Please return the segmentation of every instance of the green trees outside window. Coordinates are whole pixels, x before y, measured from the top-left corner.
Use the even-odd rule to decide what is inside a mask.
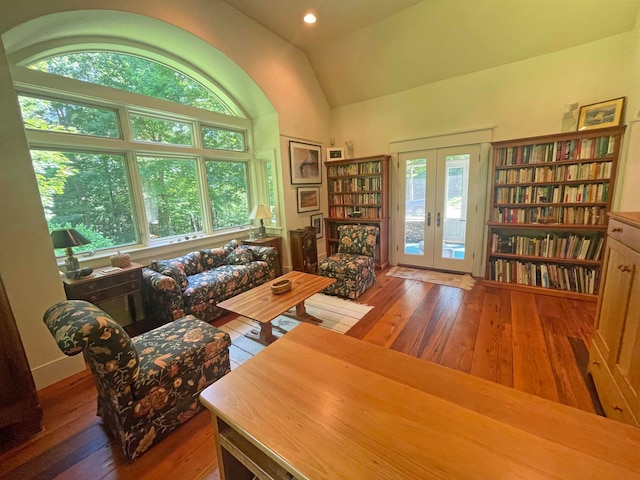
[[[202,224],[201,211],[198,198],[198,189],[196,179],[196,165],[194,160],[147,157],[138,157],[139,174],[142,188],[149,233],[152,239],[181,235],[189,235],[202,231]]]
[[[81,98],[76,83],[69,83],[69,92],[53,93],[44,85],[22,91],[17,87],[27,137],[36,139],[31,151],[34,168],[45,214],[50,228],[74,227],[93,242],[79,250],[112,248],[139,243],[147,244],[173,237],[190,236],[249,224],[250,200],[249,169],[250,149],[247,143],[249,122],[237,115],[241,108],[228,105],[212,91],[194,79],[162,63],[135,55],[103,51],[87,51],[52,56],[32,63],[26,67],[51,74],[127,91],[144,97],[126,97],[103,88],[84,89]],[[175,103],[165,103],[162,111],[147,98],[152,97]],[[66,81],[58,79],[55,86],[59,92]],[[269,202],[273,203],[273,186],[269,185]],[[185,105],[201,110],[185,110]],[[223,125],[214,125],[219,118]]]
[[[78,247],[83,250],[115,247],[135,243],[136,238],[130,190],[125,169],[125,158],[121,155],[111,154],[32,150],[31,154],[45,214],[51,229],[74,226],[93,243],[84,247]]]
[[[206,161],[206,172],[210,199],[213,216],[214,228],[224,228],[245,225],[249,222],[248,218],[250,213],[249,208],[246,164],[237,162],[213,161]]]

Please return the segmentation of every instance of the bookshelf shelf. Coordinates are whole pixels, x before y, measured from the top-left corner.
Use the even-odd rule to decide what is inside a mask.
[[[498,285],[523,291],[532,291],[595,301],[597,297],[607,225],[607,212],[610,210],[621,143],[625,126],[603,129],[550,135],[497,142],[493,143],[493,157],[490,219],[488,223],[488,234],[485,281],[489,285]]]
[[[328,257],[337,252],[339,240],[338,235],[338,226],[348,224],[357,224],[377,226],[380,230],[376,247],[376,268],[384,268],[388,267],[389,235],[389,164],[390,156],[386,155],[375,156],[327,162],[325,165],[327,170],[327,181],[329,212],[325,219],[326,247]]]

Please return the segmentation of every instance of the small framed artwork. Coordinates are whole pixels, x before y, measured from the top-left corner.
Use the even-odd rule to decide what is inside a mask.
[[[312,211],[320,209],[320,187],[298,187],[297,190],[297,204],[298,212],[300,213]]]
[[[344,148],[342,147],[330,147],[328,148],[327,149],[327,161],[337,160],[341,160],[345,158],[344,155]]]
[[[619,98],[605,101],[580,107],[577,131],[617,126],[620,125],[624,109],[626,96]]]
[[[311,215],[311,225],[315,228],[316,232],[316,238],[319,239],[323,237],[323,215],[324,214],[320,213],[319,214]]]
[[[321,147],[316,145],[290,141],[290,159],[291,185],[302,184],[317,184],[322,183],[321,160]]]

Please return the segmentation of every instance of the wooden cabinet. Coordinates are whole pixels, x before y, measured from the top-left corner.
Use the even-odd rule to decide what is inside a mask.
[[[558,134],[493,143],[493,159],[490,219],[488,225],[487,259],[485,276],[486,284],[498,283],[503,287],[593,301],[597,300],[609,210],[612,202],[618,159],[625,126],[604,129]]]
[[[389,264],[389,155],[379,155],[370,157],[326,162],[329,212],[325,221],[326,243],[327,257],[337,252],[339,243],[338,226],[346,224],[358,224],[376,226],[379,230],[375,254],[376,268],[386,268]]]
[[[589,371],[592,375],[603,407],[608,417],[635,425],[640,425],[640,222],[640,212],[635,213],[611,213],[609,224],[600,296],[597,309],[594,334],[590,350]]]
[[[42,412],[31,372],[4,286],[0,277],[0,429],[2,441],[0,446],[4,446],[5,441],[21,441],[41,431]]]
[[[278,262],[276,266],[276,276],[280,276],[282,273],[282,237],[263,237],[265,238],[246,239],[241,242],[245,245],[275,247],[278,253]]]
[[[302,229],[294,230],[289,231],[290,238],[289,239],[290,243],[292,266],[292,270],[315,274],[317,271],[318,261],[317,250],[316,231],[314,226],[309,226]]]
[[[68,299],[73,299],[84,300],[95,304],[118,297],[127,296],[128,299],[129,311],[132,321],[136,322],[136,312],[133,294],[140,292],[142,283],[142,271],[143,265],[132,263],[131,266],[111,271],[111,267],[105,267],[97,268],[91,276],[75,280],[76,279],[63,278],[65,292]]]

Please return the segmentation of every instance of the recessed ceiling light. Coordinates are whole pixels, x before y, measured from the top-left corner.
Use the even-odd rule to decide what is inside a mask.
[[[312,13],[307,13],[304,17],[303,19],[305,23],[309,24],[313,24],[315,23],[317,19],[315,15]]]

